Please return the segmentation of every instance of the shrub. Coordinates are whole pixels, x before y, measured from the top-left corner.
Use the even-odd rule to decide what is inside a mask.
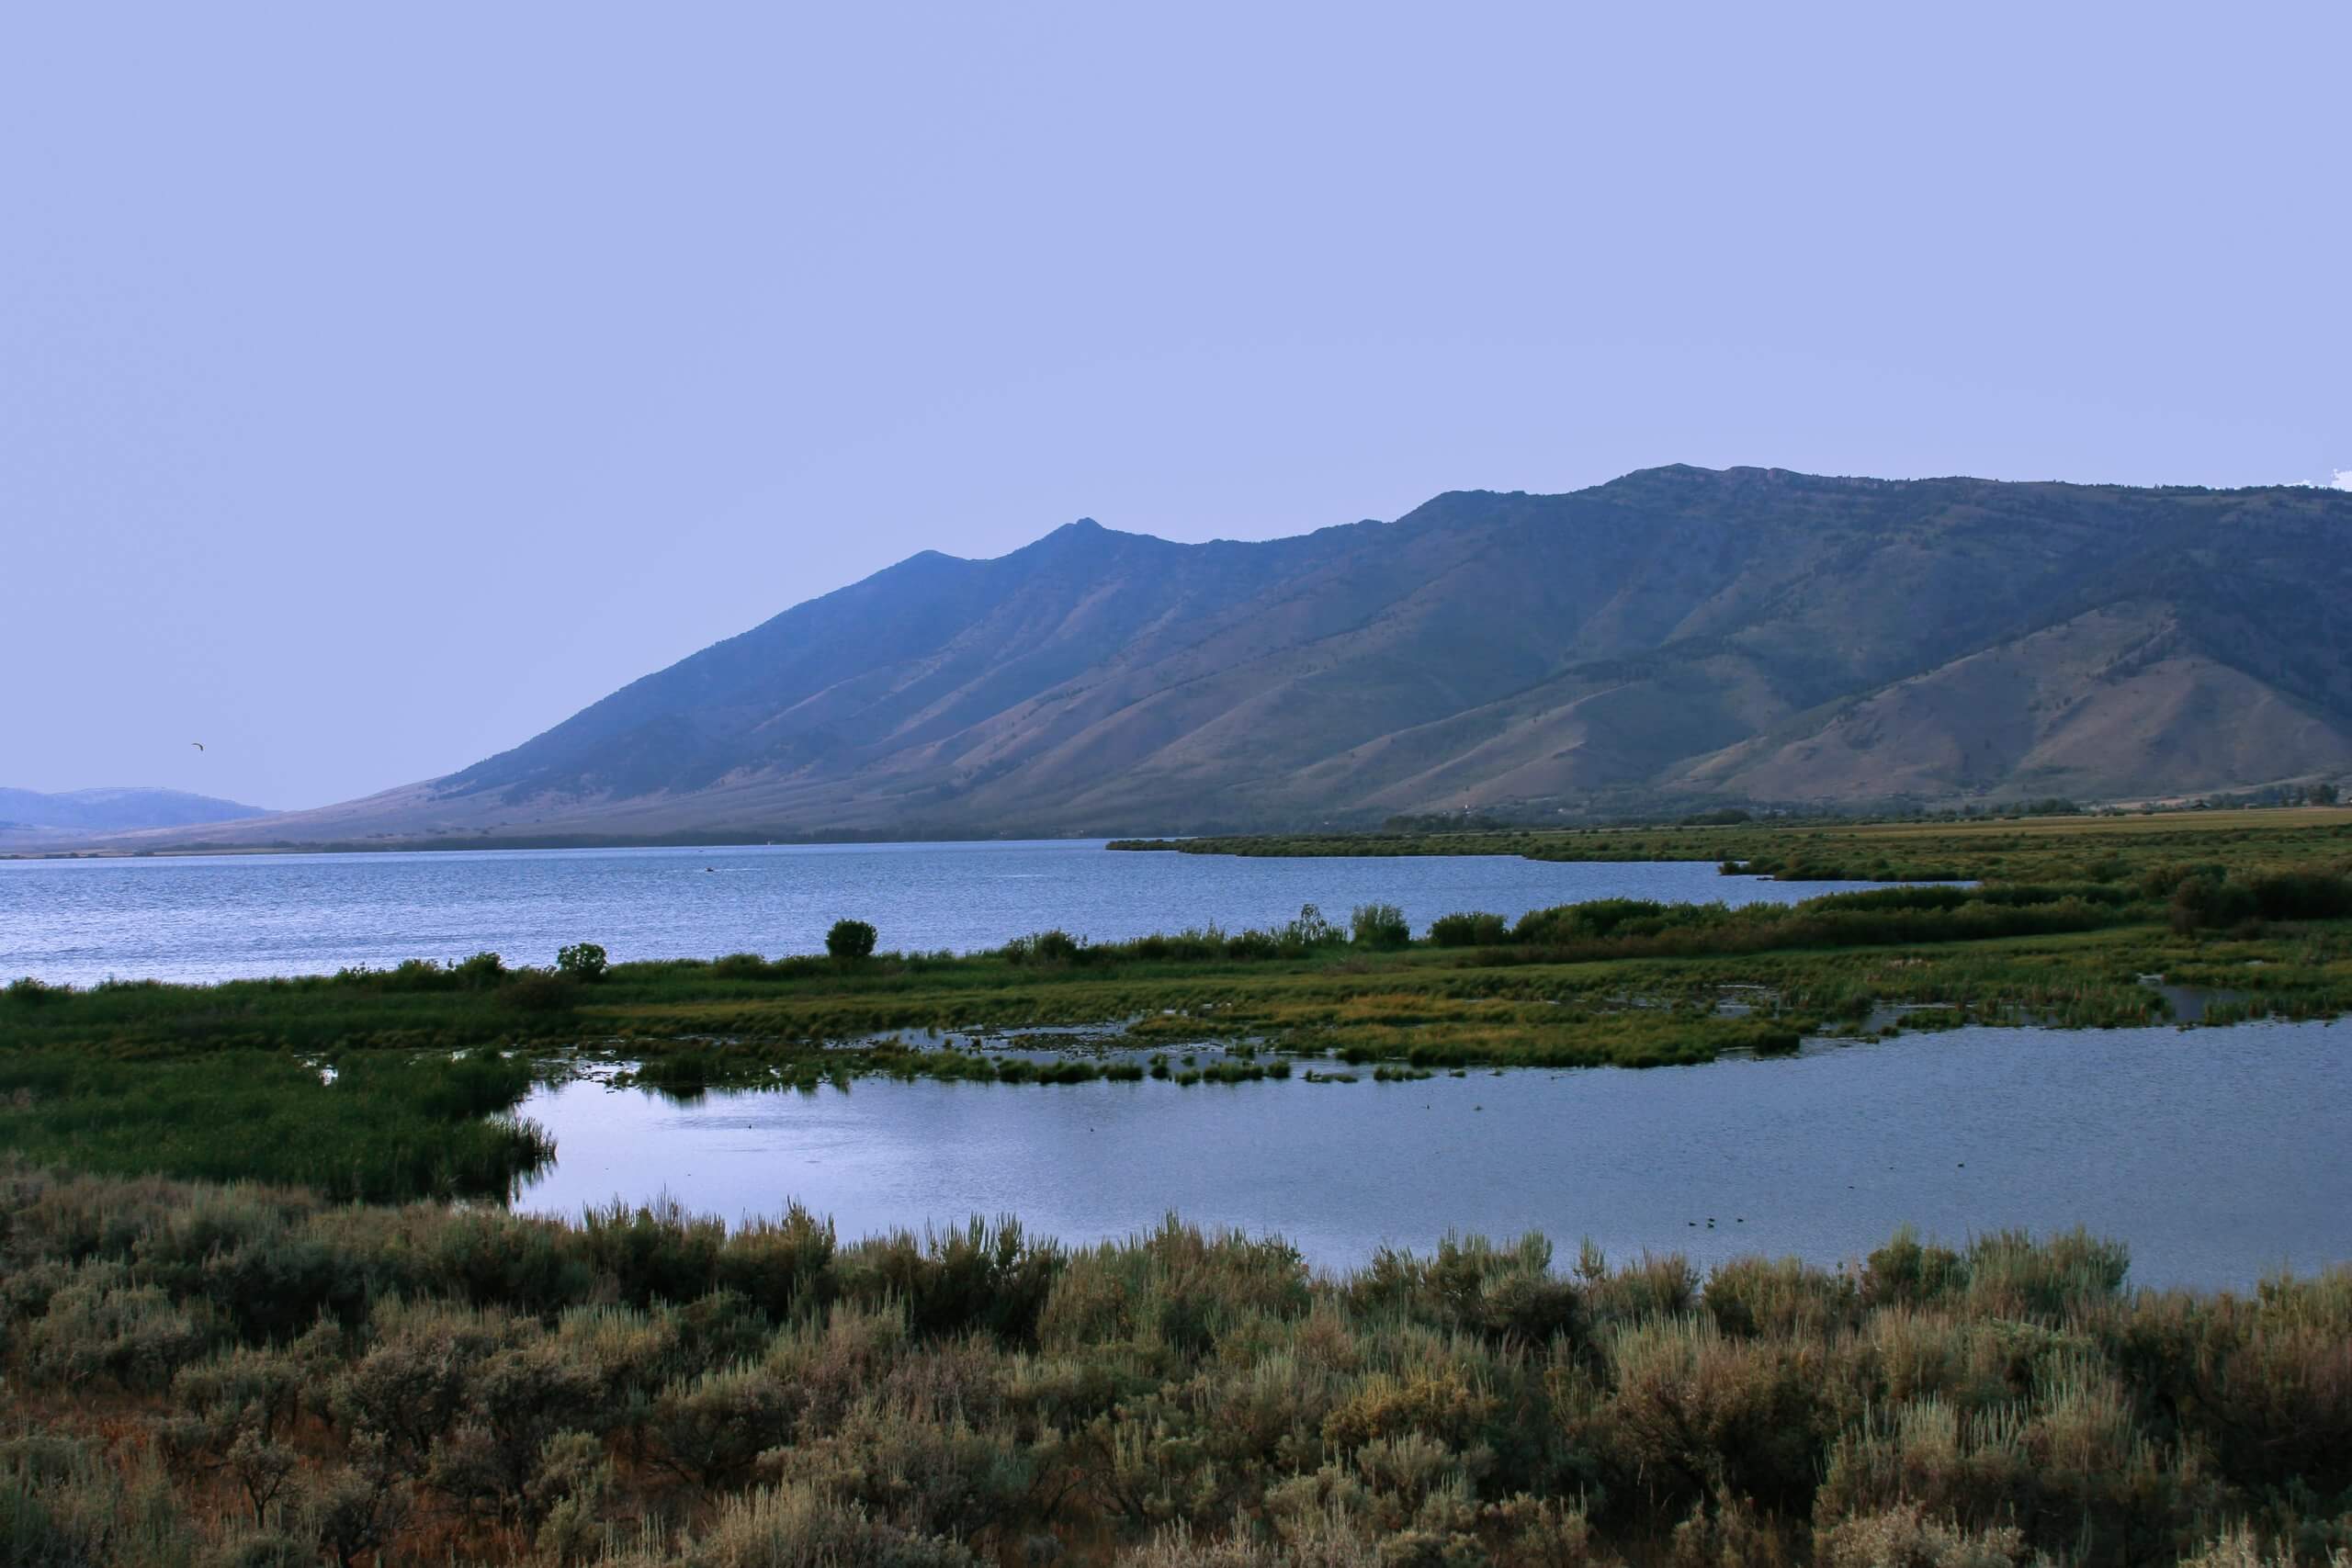
[[[795,1201],[779,1220],[760,1219],[746,1224],[729,1235],[717,1258],[716,1276],[720,1288],[737,1292],[775,1318],[782,1320],[798,1307],[822,1300],[838,1244],[831,1221],[819,1219]]]
[[[1698,909],[1720,906],[1669,906],[1652,900],[1612,897],[1532,911],[1521,919],[1512,931],[1516,941],[1532,944],[1560,943],[1580,939],[1606,938],[1630,923],[1645,922],[1652,926]]]
[[[175,1304],[165,1291],[154,1285],[121,1285],[95,1281],[67,1285],[51,1296],[47,1312],[22,1331],[23,1353],[36,1379],[72,1385],[101,1379],[132,1390],[159,1390],[169,1386],[179,1369],[206,1356],[221,1338],[215,1316],[201,1299]]]
[[[526,1488],[537,1474],[544,1450],[560,1432],[598,1424],[605,1406],[605,1386],[595,1369],[573,1360],[555,1343],[541,1339],[521,1348],[499,1351],[489,1358],[469,1380],[469,1408],[463,1424],[434,1447],[432,1472],[434,1485],[459,1501],[488,1501],[504,1513],[520,1512]]]
[[[523,1517],[539,1522],[536,1542],[540,1557],[558,1567],[590,1557],[603,1542],[596,1517],[615,1479],[615,1470],[601,1443],[587,1432],[560,1432],[546,1442],[526,1492]]]
[[[1861,1287],[1863,1301],[1871,1306],[1917,1305],[1940,1301],[1947,1293],[1966,1284],[1966,1269],[1958,1254],[1948,1248],[1921,1243],[1915,1229],[1907,1225],[1899,1228],[1887,1245],[1868,1255]]]
[[[803,1483],[729,1499],[683,1560],[694,1568],[751,1568],[754,1565],[877,1564],[894,1568],[971,1568],[977,1560],[964,1547],[942,1539],[914,1536],[896,1527],[869,1519],[863,1510]],[[630,1560],[626,1568],[654,1560]]]
[[[1509,927],[1502,915],[1484,912],[1463,912],[1442,916],[1432,922],[1429,935],[1433,944],[1442,947],[1499,946],[1510,940]]]
[[[790,1439],[797,1406],[785,1384],[759,1367],[741,1367],[663,1389],[655,1404],[649,1425],[654,1461],[678,1477],[712,1494],[737,1489],[750,1481],[762,1453]]]
[[[620,1301],[641,1307],[658,1300],[690,1303],[710,1292],[718,1283],[718,1264],[727,1234],[720,1221],[691,1215],[673,1202],[664,1201],[654,1205],[632,1207],[619,1201],[585,1212],[579,1235],[581,1251],[597,1271],[609,1279]]]
[[[1823,1527],[1815,1535],[1815,1568],[2018,1568],[2038,1561],[2015,1526],[2000,1525],[1976,1531],[1928,1515],[1916,1501]]]
[[[1041,967],[1064,967],[1085,964],[1097,953],[1083,942],[1057,928],[1015,939],[1001,949],[1006,961],[1016,965],[1034,965]]]
[[[577,1005],[579,982],[571,974],[538,970],[522,971],[498,988],[498,999],[506,1006],[521,1012],[542,1015],[566,1012]]]
[[[311,1503],[316,1538],[321,1550],[342,1568],[352,1568],[365,1555],[381,1562],[385,1548],[399,1535],[412,1509],[410,1486],[398,1476],[380,1437],[363,1436],[355,1442],[353,1461],[330,1474]]]
[[[502,1318],[436,1304],[413,1307],[391,1301],[379,1305],[374,1321],[378,1341],[328,1389],[326,1403],[339,1423],[356,1436],[379,1438],[388,1461],[411,1474],[421,1471],[435,1444],[466,1412],[476,1371],[498,1349],[508,1326]]]
[[[2280,920],[2334,919],[2352,916],[2352,877],[2314,871],[2285,871],[2257,875],[2252,879],[2248,889],[2258,914],[2265,919]]]
[[[854,961],[869,958],[876,946],[877,933],[874,926],[863,920],[844,919],[836,921],[827,933],[826,947],[829,954],[837,960]]]
[[[1,994],[12,1002],[28,1007],[55,1000],[71,993],[68,987],[51,985],[28,975],[9,983]]]
[[[1411,941],[1409,925],[1399,906],[1385,903],[1373,903],[1355,907],[1351,915],[1351,941],[1353,945],[1376,949],[1402,948]]]
[[[557,953],[557,968],[560,973],[584,981],[592,981],[601,978],[608,968],[608,956],[605,949],[599,944],[582,942],[564,946]]]
[[[491,988],[506,976],[507,972],[500,953],[485,951],[473,954],[451,966],[450,973],[459,989],[479,990]]]
[[[1774,1261],[1750,1258],[1732,1259],[1714,1269],[1704,1285],[1703,1305],[1723,1333],[1732,1337],[1817,1337],[1851,1326],[1859,1312],[1859,1292],[1851,1278],[1805,1266],[1793,1258]]]
[[[1614,1395],[1605,1417],[1606,1450],[1635,1462],[1655,1485],[1698,1499],[1724,1490],[1782,1510],[1808,1506],[1818,1480],[1818,1450],[1835,1427],[1817,1350],[1803,1342],[1727,1339],[1706,1318],[1655,1317],[1617,1329],[1603,1344]]]

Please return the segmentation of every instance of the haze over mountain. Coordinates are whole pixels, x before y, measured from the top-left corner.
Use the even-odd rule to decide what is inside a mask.
[[[1363,522],[1272,542],[1182,545],[1078,522],[995,560],[923,553],[644,677],[521,745],[446,777],[336,807],[236,824],[205,838],[232,842],[732,836],[1164,832],[1372,822],[1395,812],[1475,807],[1539,812],[1602,799],[1840,804],[2060,795],[2103,798],[2247,786],[2352,770],[2352,494],[2295,486],[2214,491],[1951,479],[1897,481],[1669,466],[1566,495],[1447,492],[1391,523]]]
[[[107,832],[156,828],[175,828],[267,816],[268,809],[176,790],[140,787],[96,788],[50,794],[0,786],[0,835],[65,832]]]

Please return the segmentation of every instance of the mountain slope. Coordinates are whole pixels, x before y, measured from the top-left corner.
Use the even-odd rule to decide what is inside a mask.
[[[325,810],[243,824],[222,838],[309,841],[379,838],[1170,831],[1373,818],[1398,809],[1572,803],[1600,792],[1784,801],[2211,789],[2345,770],[2352,750],[2352,494],[2290,488],[2220,491],[1942,479],[1894,481],[1676,467],[1645,471],[1569,496],[1450,492],[1402,517],[1260,544],[1180,545],[1077,523],[994,561],[922,554],[643,678],[524,744],[448,777]]]
[[[177,828],[266,816],[266,809],[195,794],[158,788],[118,787],[49,794],[0,787],[0,833],[28,833],[33,831],[107,832],[155,828]]]

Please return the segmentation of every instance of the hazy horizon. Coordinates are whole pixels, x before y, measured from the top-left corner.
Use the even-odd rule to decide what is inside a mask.
[[[2316,5],[2232,17],[1992,9],[1947,19],[1858,10],[1690,18],[1345,11],[780,17],[742,7],[651,21],[619,8],[525,6],[493,12],[20,14],[0,61],[0,182],[19,221],[0,269],[0,506],[8,592],[0,650],[17,711],[0,748],[0,787],[169,787],[286,808],[322,804],[447,773],[520,742],[627,682],[922,549],[995,557],[1077,517],[1174,539],[1265,538],[1402,512],[1447,489],[1572,491],[1659,463],[2143,484],[2329,483],[2352,463],[2352,387],[2341,374],[2342,71],[2352,16]]]

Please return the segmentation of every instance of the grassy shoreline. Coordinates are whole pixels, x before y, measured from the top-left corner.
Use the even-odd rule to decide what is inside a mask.
[[[724,1087],[808,1089],[873,1074],[1046,1086],[1151,1075],[1191,1086],[1290,1077],[1349,1082],[1336,1064],[1407,1076],[1476,1067],[1692,1065],[1734,1052],[1792,1051],[1807,1037],[1977,1023],[2120,1028],[2170,1021],[2169,995],[2195,998],[2199,1023],[2352,1011],[2352,876],[2331,828],[2287,842],[2218,834],[2211,859],[2111,868],[2104,879],[1887,888],[1740,908],[1611,899],[1535,912],[1510,925],[1493,916],[1449,916],[1415,941],[1396,910],[1367,906],[1342,929],[1310,911],[1273,931],[1187,932],[1099,945],[1046,931],[987,953],[667,962],[514,970],[494,955],[316,977],[190,987],[126,982],[75,991],[20,982],[0,990],[0,1150],[112,1171],[296,1180],[348,1199],[500,1195],[547,1155],[543,1134],[504,1117],[534,1080],[592,1062],[629,1064],[639,1083],[681,1094]],[[1035,1029],[1077,1029],[1085,1038],[1039,1057],[1021,1036]]]
[[[1729,825],[1220,836],[1177,840],[1114,839],[1110,850],[1267,857],[1508,855],[1557,863],[1705,862],[1789,881],[1992,880],[2074,880],[2136,874],[2155,864],[2205,861],[2234,869],[2352,857],[2352,807],[2307,807],[2116,817],[2059,817],[1973,821],[1750,822]]]
[[[1812,1563],[1821,1567],[2324,1563],[2352,1542],[2352,1271],[2270,1280],[2250,1294],[2132,1292],[2123,1248],[2083,1235],[1991,1235],[1951,1249],[1904,1233],[1843,1270],[1747,1257],[1703,1274],[1675,1256],[1557,1260],[1546,1241],[1464,1238],[1319,1275],[1278,1238],[1204,1234],[1176,1220],[1125,1242],[1069,1250],[1001,1221],[851,1242],[801,1210],[734,1231],[683,1213],[612,1207],[568,1222],[444,1206],[354,1207],[287,1188],[93,1179],[0,1161],[0,1539],[12,1562],[201,1565],[451,1562],[694,1565],[1076,1563],[1182,1568]]]

